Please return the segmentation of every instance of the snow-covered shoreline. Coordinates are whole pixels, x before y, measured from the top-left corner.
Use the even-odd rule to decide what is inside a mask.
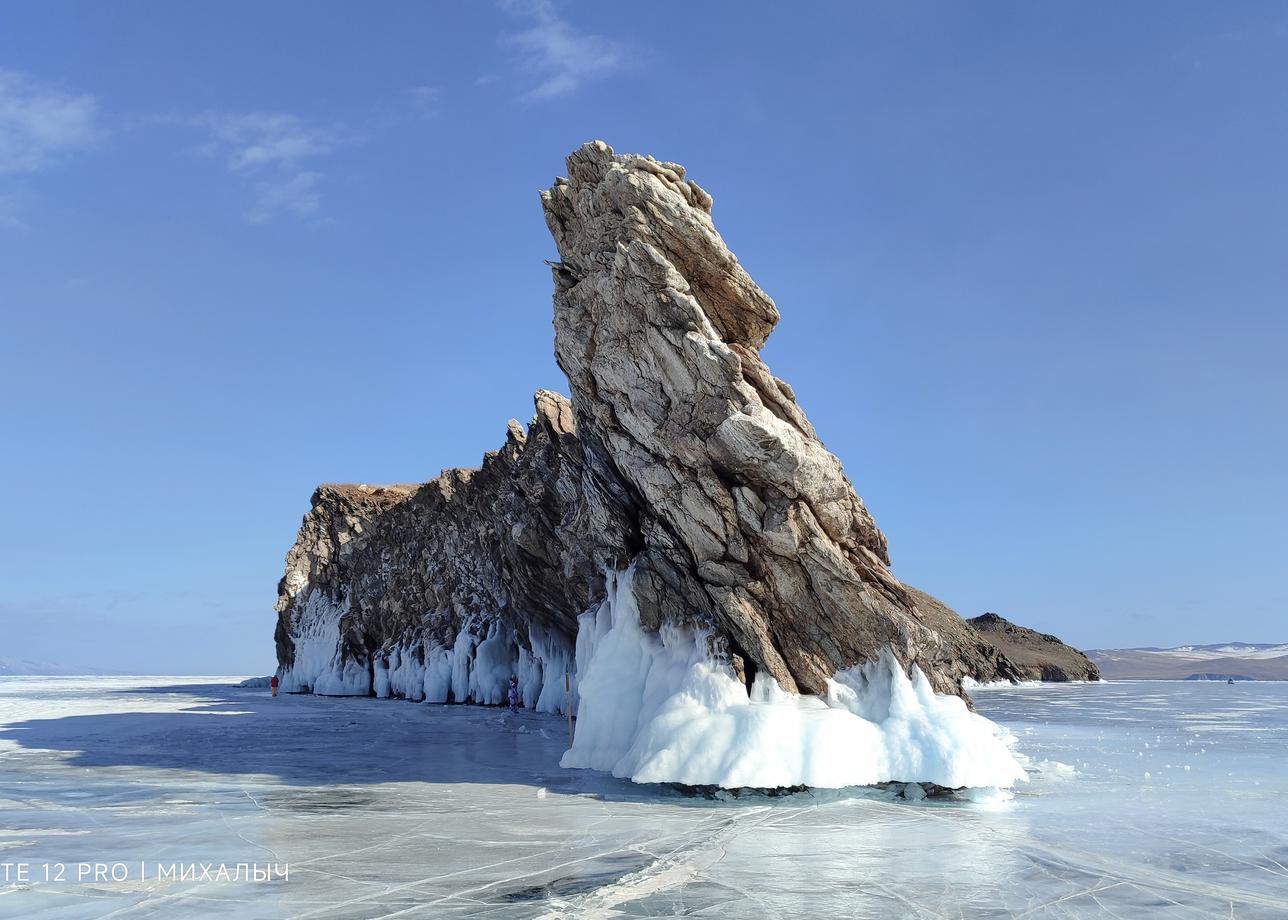
[[[1021,681],[999,680],[983,682],[976,681],[970,677],[962,678],[961,684],[963,689],[969,692],[993,690],[998,689],[1034,688],[1052,686],[1059,686],[1097,684],[1105,684],[1110,682],[1104,679],[1096,680],[1071,680],[1057,681],[1027,680]]]

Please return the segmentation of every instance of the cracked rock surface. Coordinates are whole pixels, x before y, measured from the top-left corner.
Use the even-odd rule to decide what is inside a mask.
[[[645,627],[677,622],[708,628],[713,646],[745,679],[766,670],[787,690],[820,693],[831,675],[891,648],[905,667],[919,664],[939,692],[959,694],[963,676],[982,681],[1026,676],[1000,648],[937,600],[903,584],[891,572],[887,543],[839,462],[822,444],[788,384],[774,376],[759,354],[779,317],[777,307],[741,266],[712,223],[712,198],[677,166],[591,142],[568,156],[568,174],[540,196],[561,260],[553,265],[555,354],[570,383],[571,399],[541,390],[529,428],[511,421],[505,443],[476,470],[450,470],[422,486],[321,486],[289,557],[279,593],[278,657],[289,668],[305,601],[319,591],[340,611],[340,657],[362,665],[414,640],[448,648],[466,627],[481,634],[480,622],[512,630],[517,648],[529,648],[529,630],[574,640],[577,615],[604,596],[603,569],[636,565],[635,592]]]
[[[1067,645],[1053,635],[1041,633],[1013,623],[995,613],[990,612],[966,621],[979,633],[1002,652],[1019,671],[1021,679],[1055,682],[1076,681],[1098,681],[1102,679],[1100,671],[1096,664],[1084,653]]]

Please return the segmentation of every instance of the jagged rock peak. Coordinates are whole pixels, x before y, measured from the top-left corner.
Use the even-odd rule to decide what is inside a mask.
[[[556,355],[572,386],[572,401],[583,441],[601,451],[639,500],[643,615],[646,622],[695,613],[716,623],[736,656],[770,672],[786,688],[820,692],[829,676],[890,646],[905,664],[920,663],[941,690],[957,685],[956,636],[938,634],[923,625],[912,598],[889,570],[886,542],[834,455],[825,449],[788,386],[771,374],[758,353],[779,317],[777,307],[744,270],[712,224],[709,198],[677,166],[634,155],[620,155],[596,140],[568,157],[568,175],[542,195],[545,214],[562,260],[554,266]]]
[[[603,141],[590,142],[568,156],[568,179],[560,179],[542,196],[548,225],[563,259],[556,271],[580,279],[592,273],[623,246],[639,246],[636,256],[658,267],[670,265],[680,272],[724,341],[759,350],[780,318],[774,302],[751,279],[716,231],[711,218],[712,199],[678,164],[659,162],[648,156],[618,155]]]
[[[548,710],[565,707],[561,689],[585,611],[603,608],[607,573],[631,567],[629,594],[645,632],[672,623],[709,636],[710,649],[749,684],[763,671],[785,690],[823,693],[837,673],[891,652],[905,670],[918,664],[940,693],[960,693],[962,677],[989,680],[1018,674],[1003,654],[940,602],[899,582],[890,571],[887,543],[838,461],[822,444],[788,384],[772,375],[759,353],[780,316],[772,299],[755,284],[713,226],[711,197],[679,165],[615,152],[598,140],[576,150],[541,202],[561,259],[553,267],[555,356],[570,380],[571,398],[539,390],[530,426],[508,423],[503,444],[475,470],[447,470],[422,486],[323,486],[316,491],[279,587],[278,657],[286,689],[497,703],[510,673],[520,673],[525,703]]]

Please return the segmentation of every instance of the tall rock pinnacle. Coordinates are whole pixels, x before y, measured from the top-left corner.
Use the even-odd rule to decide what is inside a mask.
[[[449,470],[422,486],[323,486],[315,493],[279,589],[278,658],[286,689],[498,703],[510,674],[520,675],[526,705],[563,710],[564,673],[574,678],[580,615],[606,598],[606,574],[633,567],[628,585],[646,632],[672,623],[707,635],[710,653],[748,683],[764,672],[786,690],[822,694],[835,674],[890,652],[906,671],[918,665],[939,693],[961,694],[961,677],[990,680],[1018,674],[1005,655],[937,600],[900,583],[890,571],[886,542],[835,456],[823,446],[787,384],[773,376],[759,355],[780,314],[736,259],[712,223],[712,198],[677,165],[615,151],[597,140],[570,154],[567,172],[541,198],[562,261],[553,265],[555,352],[571,384],[571,399],[541,390],[530,426],[511,421],[502,448],[486,455],[479,470]]]
[[[639,499],[641,539],[635,588],[646,623],[696,613],[711,619],[730,640],[732,652],[769,671],[786,688],[820,692],[829,676],[890,646],[905,663],[916,661],[932,674],[944,643],[923,620],[910,593],[889,573],[886,541],[835,457],[823,446],[787,384],[773,376],[758,353],[780,317],[774,303],[751,279],[713,226],[711,196],[685,177],[684,167],[641,156],[616,155],[607,144],[593,141],[568,157],[568,174],[541,197],[562,261],[554,266],[556,355],[568,378],[582,442],[602,451]],[[945,672],[938,684],[951,690],[960,675]]]

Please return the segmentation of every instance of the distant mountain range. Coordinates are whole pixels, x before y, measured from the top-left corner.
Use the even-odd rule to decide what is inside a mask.
[[[122,673],[103,669],[61,665],[15,658],[0,658],[0,676],[61,676],[84,675],[109,675]]]
[[[1210,645],[1191,645],[1166,648],[1093,649],[1086,652],[1106,679],[1139,679],[1288,680],[1288,644],[1267,644],[1232,642]]]

